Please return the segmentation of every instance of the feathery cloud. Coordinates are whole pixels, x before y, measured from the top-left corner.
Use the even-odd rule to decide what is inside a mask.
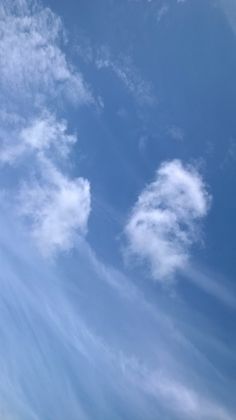
[[[0,45],[0,90],[2,95],[6,96],[8,103],[12,100],[17,104],[24,103],[25,106],[32,107],[32,101],[34,107],[39,106],[61,95],[76,103],[88,103],[91,99],[91,94],[85,83],[81,74],[73,68],[67,59],[61,47],[64,33],[62,23],[59,17],[54,14],[49,8],[40,7],[37,2],[24,0],[23,1],[17,0],[11,2],[4,0],[0,9],[0,26],[1,30]]]
[[[101,71],[108,70],[114,74],[123,85],[139,106],[153,106],[157,101],[153,92],[153,87],[151,83],[143,78],[139,70],[133,62],[131,57],[126,55],[120,54],[117,58],[112,54],[108,46],[103,45],[98,48],[93,48],[88,39],[84,41],[85,46],[77,46],[77,52],[85,62],[94,64],[97,70]]]
[[[121,57],[117,59],[114,59],[107,48],[103,47],[97,51],[97,55],[95,59],[95,63],[98,70],[104,69],[108,69],[112,71],[116,76],[125,86],[135,100],[139,105],[146,105],[150,106],[154,104],[156,100],[152,92],[152,87],[150,83],[143,79],[138,71],[133,64],[129,57]]]
[[[66,250],[72,247],[77,236],[85,234],[90,210],[90,186],[88,180],[81,178],[71,178],[66,172],[65,160],[77,139],[75,135],[68,133],[67,121],[58,117],[58,106],[61,114],[63,109],[62,104],[65,100],[77,105],[93,103],[92,95],[82,76],[71,64],[63,51],[64,29],[61,20],[48,8],[41,6],[39,2],[32,0],[16,0],[12,1],[4,0],[0,7],[0,91],[3,109],[0,113],[0,163],[10,165],[17,164],[23,166],[22,179],[18,180],[21,186],[14,193],[20,206],[18,213],[30,220],[30,230],[42,252],[46,255],[61,250]],[[32,181],[32,171],[38,181]],[[61,167],[61,159],[63,159],[63,171]]]

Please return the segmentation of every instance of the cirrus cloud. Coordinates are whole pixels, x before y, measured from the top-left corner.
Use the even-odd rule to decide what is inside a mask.
[[[62,23],[59,17],[54,14],[49,8],[43,8],[37,2],[28,0],[21,1],[17,0],[12,1],[4,0],[0,9],[0,26],[1,30],[0,43],[0,88],[1,92],[8,100],[8,105],[14,105],[10,103],[11,98],[16,104],[24,102],[25,107],[32,106],[32,100],[35,106],[39,106],[61,95],[68,98],[74,102],[81,103],[86,103],[92,100],[91,94],[83,79],[82,75],[73,68],[62,49],[64,31]]]

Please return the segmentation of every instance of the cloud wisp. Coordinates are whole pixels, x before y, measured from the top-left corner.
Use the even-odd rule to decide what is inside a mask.
[[[234,34],[236,34],[236,12],[235,1],[233,0],[218,0],[216,3],[217,6],[220,7],[226,18]]]
[[[60,18],[56,15],[48,8],[43,8],[37,1],[23,0],[24,1],[16,0],[11,1],[7,0],[3,0],[0,11],[1,38],[0,39],[0,72],[1,76],[0,89],[7,97],[17,101],[26,103],[30,101],[39,106],[52,99],[61,95],[73,102],[82,103],[88,103],[92,98],[81,74],[73,68],[62,49],[64,33],[64,29]]]
[[[107,69],[111,70],[116,76],[125,86],[135,100],[139,105],[145,105],[149,106],[153,105],[156,101],[152,92],[151,84],[144,80],[141,76],[129,57],[121,57],[117,59],[114,59],[107,48],[104,47],[99,49],[95,60],[95,64],[98,70]]]
[[[0,114],[0,165],[11,165],[13,176],[16,166],[18,179],[14,195],[18,197],[16,201],[20,207],[18,214],[27,218],[32,235],[44,255],[72,247],[77,233],[81,235],[85,234],[90,210],[90,186],[88,180],[81,178],[72,178],[67,172],[66,159],[77,140],[76,135],[68,133],[68,122],[60,117],[63,111],[63,102],[75,105],[87,105],[93,103],[92,95],[82,76],[67,59],[63,49],[64,29],[60,18],[48,8],[43,7],[36,1],[4,0],[0,9],[0,26],[1,30],[0,47],[0,90],[4,110]]]
[[[98,71],[111,71],[123,85],[134,100],[137,105],[142,106],[154,106],[158,101],[153,93],[153,88],[152,84],[143,78],[139,70],[133,62],[131,56],[122,54],[116,57],[112,54],[108,46],[104,45],[97,48],[92,47],[87,39],[85,47],[78,46],[77,51],[83,60],[94,65]]]
[[[0,222],[7,237],[8,249],[7,253],[0,240],[1,256],[1,265],[5,273],[0,275],[1,286],[0,307],[1,314],[0,334],[4,339],[0,351],[0,365],[3,373],[0,379],[0,407],[14,418],[27,418],[42,419],[53,415],[55,418],[88,419],[96,417],[122,419],[122,412],[128,412],[131,418],[143,420],[155,418],[156,414],[175,419],[210,419],[229,420],[233,418],[223,398],[218,400],[210,393],[205,395],[201,376],[200,383],[196,384],[191,376],[187,349],[183,347],[176,355],[174,337],[170,337],[170,344],[162,354],[163,339],[171,332],[165,329],[159,340],[153,342],[155,357],[152,357],[152,346],[144,352],[137,345],[137,332],[140,339],[148,336],[157,338],[157,324],[153,325],[147,312],[140,310],[140,305],[127,303],[139,317],[148,318],[149,330],[143,331],[141,318],[139,327],[130,338],[132,345],[128,350],[123,335],[116,333],[116,343],[112,344],[107,331],[100,333],[87,320],[85,311],[80,311],[85,297],[78,294],[81,285],[78,280],[69,282],[61,277],[63,271],[61,266],[50,265],[45,264],[29,243],[23,241],[23,237],[9,216],[3,213]],[[81,269],[83,258],[76,254],[77,261],[81,264],[77,267],[77,275],[84,277],[90,294],[99,299],[99,288],[95,285],[97,276],[89,264],[89,277],[87,270]],[[117,294],[109,294],[111,301],[106,303],[110,309],[116,305]],[[125,318],[124,302],[119,299],[120,319]],[[107,327],[112,328],[117,324],[112,317],[107,322]],[[174,353],[174,366],[167,356]],[[13,230],[16,234],[14,243],[10,240]],[[127,329],[133,328],[126,318]],[[17,262],[12,266],[12,254]],[[24,267],[24,276],[20,270],[22,263]],[[114,271],[108,269],[113,278]],[[201,364],[197,364],[201,374]],[[189,376],[184,375],[189,368]],[[101,271],[97,264],[95,270]],[[101,317],[99,311],[95,317]],[[195,368],[194,377],[198,376]],[[76,293],[76,303],[73,297]]]
[[[128,240],[128,253],[149,264],[152,276],[154,279],[162,281],[172,277],[176,271],[184,269],[188,261],[190,248],[201,239],[199,227],[199,223],[207,214],[210,203],[210,196],[201,177],[194,167],[184,165],[178,160],[163,163],[156,173],[156,177],[154,181],[148,185],[140,195],[132,211],[129,219],[125,228],[125,232]]]

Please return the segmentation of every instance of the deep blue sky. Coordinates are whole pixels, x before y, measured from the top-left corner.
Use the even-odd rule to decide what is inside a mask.
[[[235,268],[236,228],[235,219],[236,201],[234,184],[236,173],[236,7],[233,0],[105,0],[91,2],[83,0],[55,1],[3,0],[0,10],[0,91],[2,104],[0,114],[0,263],[0,417],[13,420],[185,420],[233,420],[236,416],[235,394],[236,388],[236,301]]]

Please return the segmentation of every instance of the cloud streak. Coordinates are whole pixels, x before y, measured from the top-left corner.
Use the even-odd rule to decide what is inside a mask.
[[[143,78],[138,68],[134,64],[131,57],[127,55],[121,55],[117,57],[114,57],[108,46],[103,45],[98,48],[93,48],[87,40],[85,47],[78,46],[77,51],[78,53],[84,61],[91,63],[95,66],[98,71],[111,71],[123,85],[139,106],[152,106],[158,102],[153,93],[153,88],[152,84]]]
[[[125,86],[135,100],[139,105],[145,105],[152,106],[156,101],[153,95],[152,90],[151,84],[144,80],[142,78],[129,57],[122,57],[118,59],[113,59],[108,49],[104,47],[99,49],[95,60],[95,64],[98,70],[107,69],[111,70],[116,76]]]

